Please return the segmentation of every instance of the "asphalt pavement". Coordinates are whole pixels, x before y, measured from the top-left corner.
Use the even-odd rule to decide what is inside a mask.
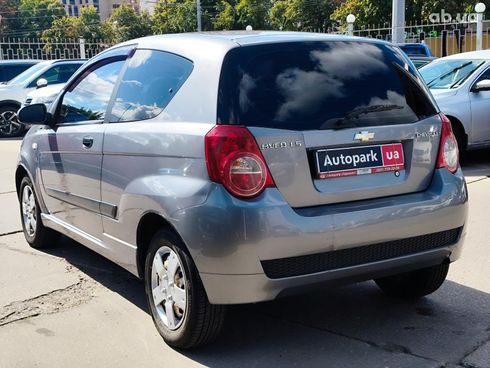
[[[213,345],[190,352],[173,350],[165,345],[155,330],[145,304],[143,284],[130,274],[97,254],[69,239],[63,237],[57,247],[40,251],[32,249],[25,242],[21,229],[18,205],[15,192],[14,174],[20,140],[5,140],[0,142],[0,344],[0,368],[27,367],[254,367],[464,367],[480,368],[490,367],[490,179],[490,151],[480,151],[469,154],[464,163],[470,198],[468,233],[462,258],[451,266],[448,280],[439,291],[421,300],[408,302],[386,298],[371,281],[258,304],[231,307],[224,332]]]

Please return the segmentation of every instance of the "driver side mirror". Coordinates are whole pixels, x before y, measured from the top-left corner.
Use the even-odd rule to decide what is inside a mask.
[[[490,79],[484,79],[486,80],[481,80],[474,85],[472,89],[472,93],[473,92],[490,91]]]
[[[49,116],[45,104],[41,103],[38,104],[34,104],[26,106],[22,108],[18,111],[18,119],[21,123],[33,125],[44,125],[48,124]]]
[[[44,78],[41,78],[36,81],[36,85],[38,89],[41,88],[46,87],[48,85],[48,81]]]

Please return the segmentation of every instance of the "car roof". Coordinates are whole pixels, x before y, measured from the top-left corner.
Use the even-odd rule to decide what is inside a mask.
[[[137,44],[139,48],[147,48],[166,51],[173,52],[192,59],[206,56],[213,52],[217,52],[222,55],[232,48],[242,46],[288,42],[313,41],[358,41],[382,44],[387,44],[387,42],[382,40],[364,38],[341,35],[337,35],[318,33],[273,31],[216,31],[214,32],[184,33],[149,36],[125,42],[112,47],[109,50],[119,47]]]
[[[25,59],[17,59],[15,60],[2,60],[0,61],[0,65],[19,64],[35,64],[40,62],[43,60]]]
[[[456,54],[455,54],[441,58],[442,59],[469,59],[486,60],[490,60],[490,50],[482,50],[478,51],[474,51]]]

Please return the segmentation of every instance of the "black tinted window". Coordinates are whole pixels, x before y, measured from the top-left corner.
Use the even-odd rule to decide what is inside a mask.
[[[218,123],[300,130],[333,129],[349,126],[370,126],[412,123],[437,113],[425,91],[417,79],[416,72],[400,53],[388,45],[365,42],[351,42],[329,41],[274,44],[235,48],[228,53],[224,61],[219,88]]]
[[[112,109],[111,118],[112,122],[130,121],[150,119],[158,115],[164,109],[181,87],[192,71],[193,65],[190,61],[186,59],[173,54],[151,50],[138,50],[131,59],[127,69],[122,78],[121,83],[118,89],[114,105]]]
[[[31,83],[30,87],[36,86],[37,80],[43,78],[47,80],[49,85],[53,84],[62,83],[66,83],[69,79],[82,64],[66,64],[54,66],[43,73],[34,81]]]
[[[108,104],[120,71],[124,61],[119,61],[104,65],[92,71],[85,76],[69,91],[65,93],[62,104],[61,113],[61,122],[66,123],[81,122],[91,120],[103,120],[105,115]]]
[[[490,80],[490,68],[488,69],[479,77],[477,81],[486,80]]]
[[[21,64],[19,65],[8,65],[0,66],[0,82],[8,81],[10,80],[21,73],[29,68],[35,64]]]

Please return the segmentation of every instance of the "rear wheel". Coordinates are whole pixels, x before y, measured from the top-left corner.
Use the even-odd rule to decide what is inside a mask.
[[[58,241],[59,234],[53,230],[45,227],[41,220],[41,213],[31,180],[26,175],[21,182],[19,199],[20,203],[21,220],[24,234],[25,237],[30,246],[34,248],[43,248],[54,245]]]
[[[18,121],[17,115],[18,107],[14,106],[5,106],[0,108],[0,137],[8,138],[9,137],[17,137],[21,135],[24,131],[24,125]]]
[[[458,124],[451,121],[451,125],[452,127],[453,133],[455,136],[458,146],[459,154],[461,159],[463,157],[466,150],[467,142],[466,134],[465,133],[463,129]]]
[[[207,297],[198,273],[191,259],[183,250],[183,244],[176,235],[168,231],[163,230],[156,233],[151,242],[145,263],[145,288],[148,303],[156,328],[167,344],[173,347],[186,349],[198,347],[214,340],[222,329],[225,311],[225,306],[210,304]]]
[[[446,263],[438,265],[409,272],[377,279],[375,281],[377,285],[381,288],[383,292],[389,296],[403,298],[418,298],[433,293],[442,285],[446,278],[449,268],[449,264]]]

